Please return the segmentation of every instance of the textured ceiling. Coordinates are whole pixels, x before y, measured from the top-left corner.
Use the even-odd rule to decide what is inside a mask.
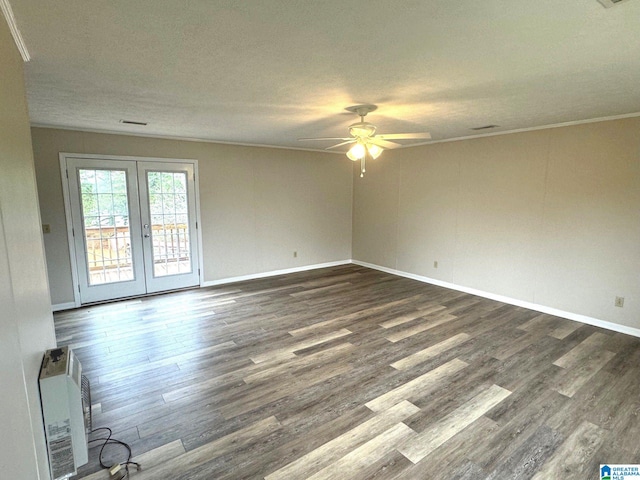
[[[640,112],[640,0],[632,0],[607,9],[595,0],[416,0],[348,0],[225,0],[92,0],[12,0],[13,11],[33,60],[26,67],[28,101],[33,124],[205,139],[216,141],[322,149],[332,142],[297,142],[299,137],[346,136],[348,125],[359,119],[343,109],[357,103],[376,103],[380,108],[367,117],[383,133],[430,131],[434,141],[474,135],[470,128],[496,123],[504,131]],[[120,119],[148,122],[146,127],[122,125]]]

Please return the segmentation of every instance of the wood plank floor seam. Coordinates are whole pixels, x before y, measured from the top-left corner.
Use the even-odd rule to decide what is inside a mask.
[[[71,344],[92,384],[93,425],[113,427],[115,437],[130,443],[135,459],[143,463],[142,472],[132,472],[131,480],[256,480],[310,479],[397,480],[448,478],[459,480],[583,480],[596,477],[599,462],[640,464],[640,339],[526,309],[353,265],[333,267],[88,307],[54,314],[58,344]],[[80,468],[77,480],[109,479],[96,460],[99,448],[91,448],[89,463]],[[122,450],[110,449],[104,458],[108,462],[124,461]]]
[[[491,387],[470,400],[437,422],[435,426],[404,442],[398,449],[401,453],[415,464],[458,433],[470,425],[510,395],[512,392],[493,384]]]
[[[307,475],[316,473],[351,452],[364,442],[383,433],[411,415],[419,411],[418,407],[405,400],[384,411],[380,412],[374,417],[343,434],[275,472],[266,476],[264,480],[287,480],[293,478],[306,478]]]

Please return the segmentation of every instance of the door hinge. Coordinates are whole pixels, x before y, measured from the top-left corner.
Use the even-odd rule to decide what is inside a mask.
[[[65,169],[66,176],[67,180],[69,177],[68,173],[68,169]]]
[[[195,228],[198,229],[198,223],[196,220],[195,224]]]
[[[78,286],[78,291],[80,294],[81,291],[79,283]]]
[[[75,237],[75,231],[73,227],[72,228],[72,236]]]

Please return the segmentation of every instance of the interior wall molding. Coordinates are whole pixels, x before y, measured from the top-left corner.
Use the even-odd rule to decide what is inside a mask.
[[[195,142],[216,144],[233,146],[255,148],[263,148],[283,150],[304,151],[319,153],[328,153],[334,155],[345,155],[340,152],[321,150],[308,148],[271,145],[267,144],[256,144],[237,142],[231,142],[209,139],[193,137],[185,137],[157,134],[148,134],[141,132],[132,132],[103,129],[91,129],[76,127],[47,124],[31,123],[32,128],[52,129],[74,131],[78,132],[111,135],[118,135],[179,141]]]
[[[274,276],[287,274],[311,270],[331,267],[350,264],[353,262],[349,259],[348,260],[344,260],[310,265],[279,270],[270,271],[247,275],[234,277],[229,277],[211,281],[206,281],[201,283],[201,287],[206,287],[222,285],[240,282],[249,280],[265,278]]]
[[[24,62],[29,62],[31,58],[14,16],[12,8],[8,0],[0,0],[0,8],[5,18],[14,41]]]
[[[35,128],[55,129],[102,134],[154,138],[181,141],[197,142],[256,148],[265,148],[335,154],[344,156],[344,153],[335,151],[296,147],[234,142],[228,142],[202,138],[184,137],[156,134],[147,134],[139,132],[132,132],[96,129],[88,129],[68,126],[32,123],[30,127]],[[485,133],[439,140],[430,140],[426,142],[419,142],[401,146],[397,150],[435,144],[462,141],[488,137],[521,133],[549,129],[574,126],[579,125],[640,117],[640,111],[632,113],[587,119],[518,129],[514,129],[497,132]],[[5,0],[0,0],[0,4]]]
[[[52,311],[55,312],[72,309],[76,308],[77,306],[75,302],[66,302],[68,303],[53,304],[52,307]]]
[[[351,259],[324,263],[271,271],[235,277],[231,277],[210,281],[201,282],[200,288],[230,284],[249,280],[265,278],[274,276],[287,274],[311,270],[351,264]],[[55,312],[77,308],[81,306],[78,302],[68,302],[52,305],[52,311]]]
[[[353,264],[434,285],[490,299],[571,320],[640,338],[640,329],[610,322],[591,317],[509,297],[451,283],[398,270],[352,259],[344,260],[271,271],[201,282],[200,288],[229,284],[275,276],[343,265]],[[73,302],[51,305],[54,312],[76,308],[78,306]]]
[[[358,265],[426,283],[451,289],[505,303],[563,318],[602,328],[620,333],[631,335],[636,337],[640,337],[640,329],[635,328],[602,320],[587,316],[521,300],[455,284],[394,269],[352,259],[352,263]]]
[[[617,120],[640,117],[640,112],[635,112],[631,113],[602,117],[558,123],[518,129],[514,129],[496,132],[491,132],[452,138],[439,140],[434,140],[427,142],[414,143],[409,146],[411,148],[419,146],[429,145],[469,140],[495,136],[507,135],[542,130],[566,127]]]

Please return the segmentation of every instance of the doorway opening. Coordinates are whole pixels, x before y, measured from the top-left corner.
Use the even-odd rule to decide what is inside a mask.
[[[193,160],[159,159],[72,154],[59,154],[63,178],[68,233],[76,307],[85,304],[198,286],[201,282],[201,272],[197,162]]]

